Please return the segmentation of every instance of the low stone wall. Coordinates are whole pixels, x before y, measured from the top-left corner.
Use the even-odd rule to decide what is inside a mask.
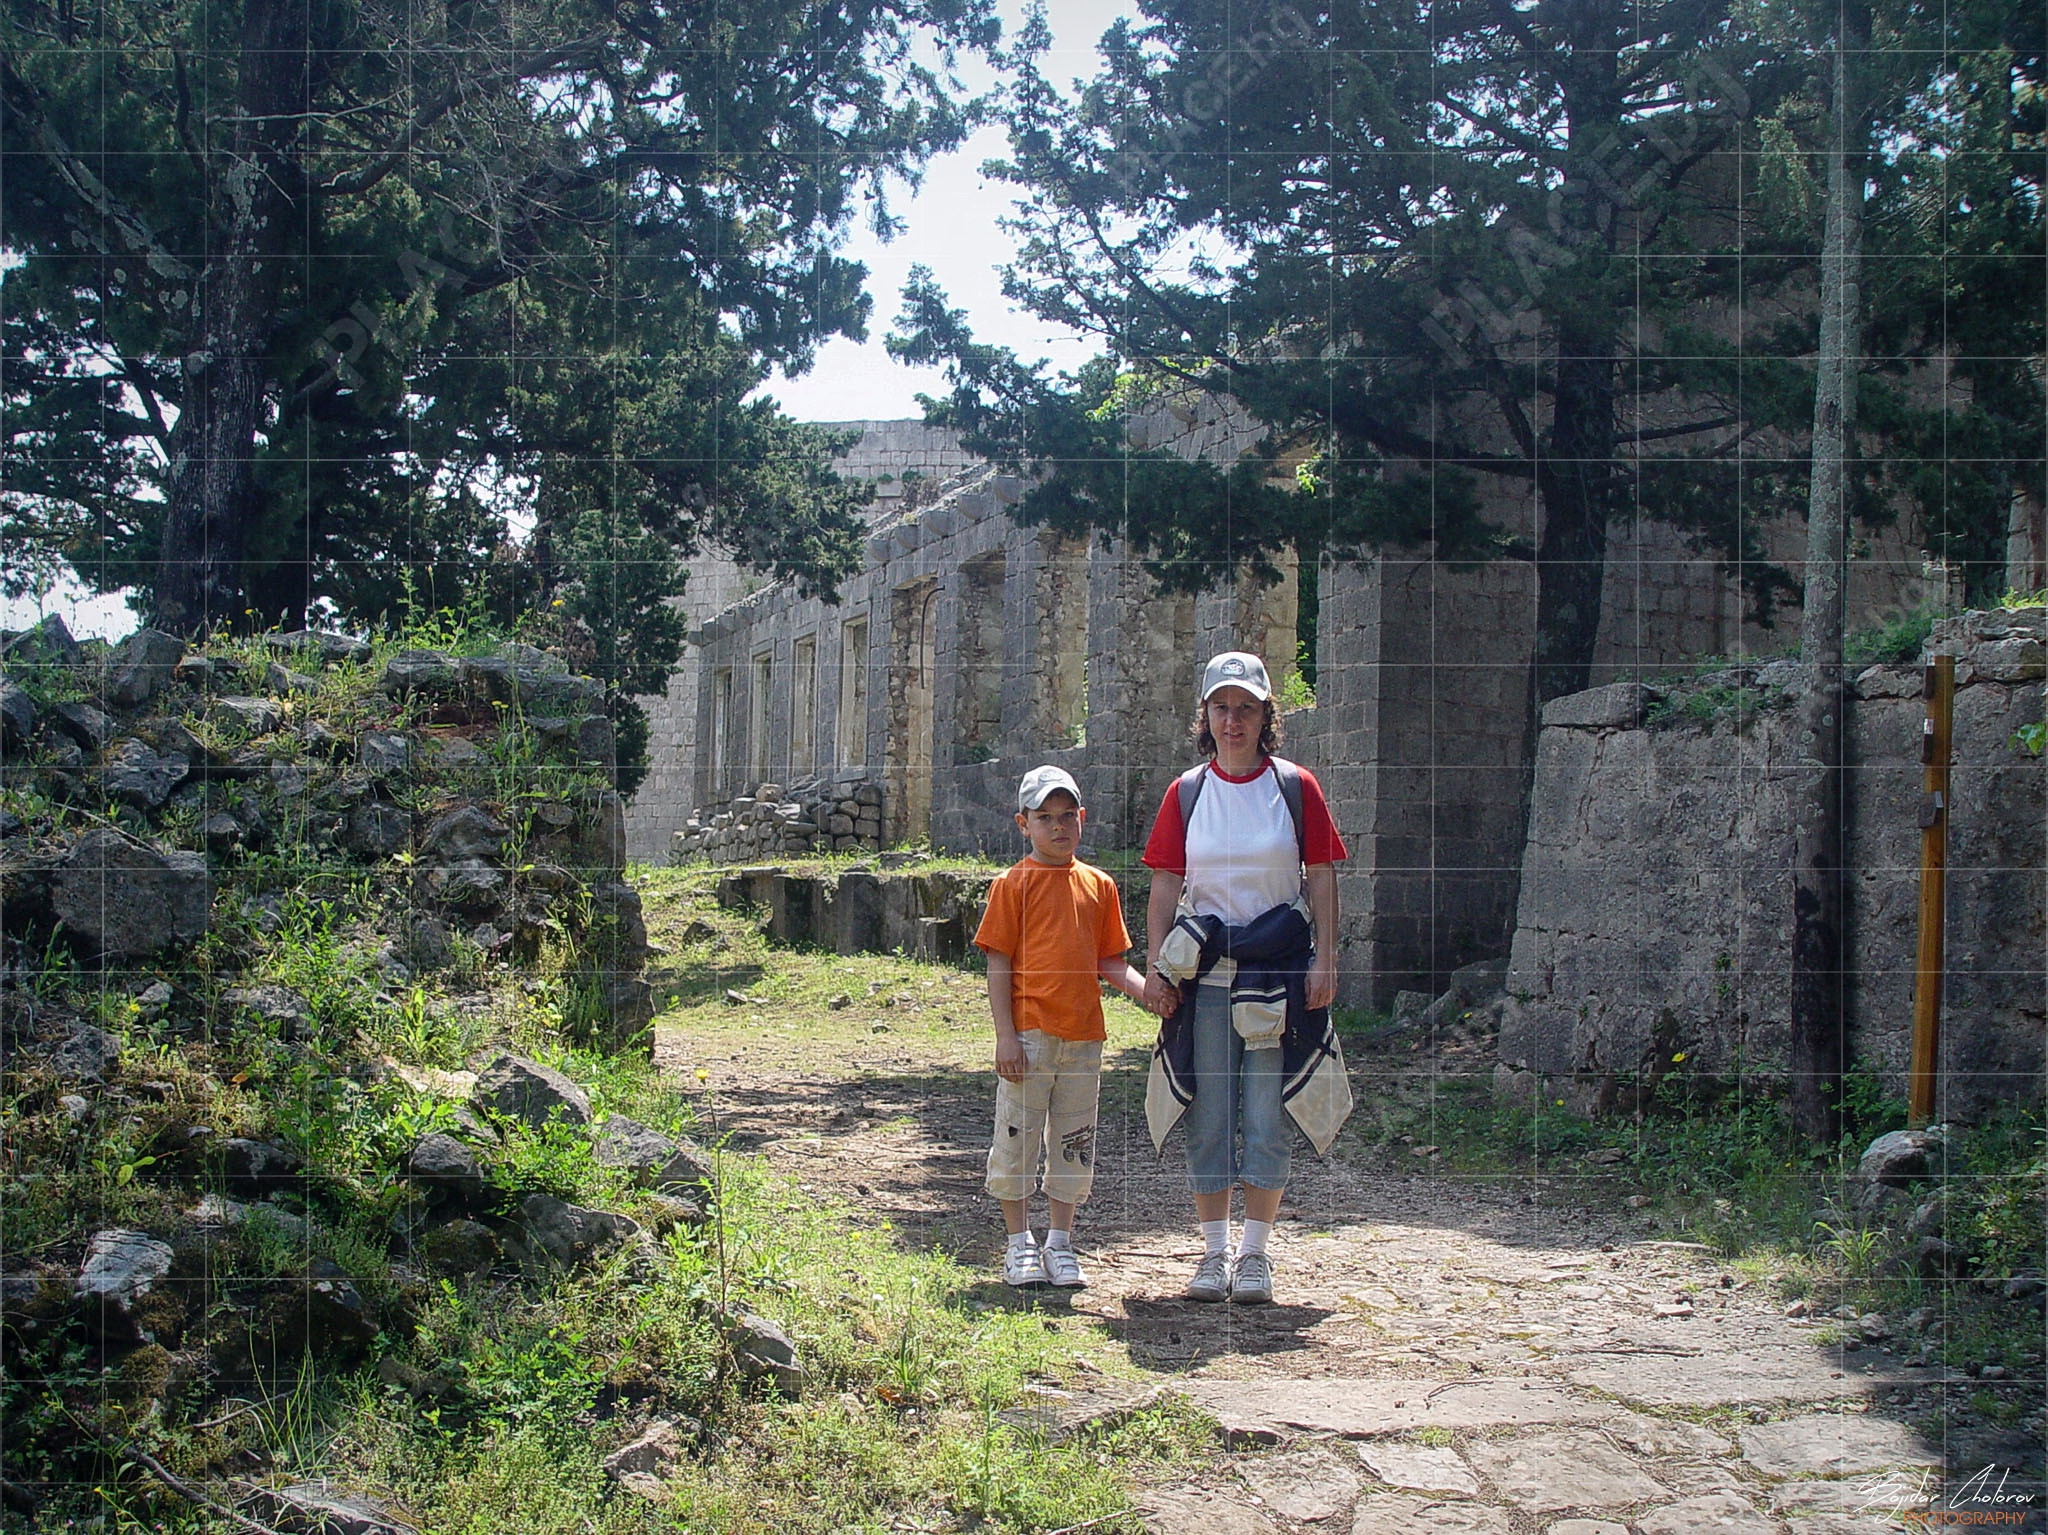
[[[731,908],[755,907],[762,913],[763,929],[778,942],[813,945],[841,954],[897,951],[928,961],[957,961],[968,954],[994,876],[943,870],[912,873],[855,869],[832,875],[809,875],[771,867],[753,867],[722,876],[716,890],[720,906]]]
[[[671,862],[750,863],[773,857],[801,857],[820,852],[840,852],[878,849],[881,843],[883,794],[881,786],[856,774],[801,780],[785,789],[776,783],[761,783],[750,793],[692,812],[683,829],[672,836]]]
[[[1790,746],[1792,665],[1782,663],[1710,675],[1674,694],[1622,682],[1546,706],[1499,1051],[1502,1080],[1528,1092],[1541,1085],[1590,1109],[1682,1053],[1690,1071],[1781,1076],[1787,1070],[1794,798],[1803,771]],[[1938,626],[1929,644],[1958,657],[1950,832],[1946,986],[1939,1115],[1969,1120],[2002,1102],[2041,1102],[2048,976],[2044,976],[2044,867],[2048,846],[2043,763],[2014,740],[2017,729],[2043,721],[2043,610],[1967,614]],[[1854,1056],[1902,1094],[1909,1047],[1916,945],[1923,704],[1920,667],[1875,666],[1857,677],[1849,720],[1853,778],[1847,856],[1848,1001]]]

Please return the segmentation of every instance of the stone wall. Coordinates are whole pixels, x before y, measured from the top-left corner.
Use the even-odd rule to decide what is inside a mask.
[[[672,835],[683,823],[693,802],[699,674],[694,644],[687,643],[663,694],[641,697],[636,700],[647,713],[650,729],[647,773],[627,804],[626,831],[628,854],[634,861],[659,861],[667,855]],[[739,599],[759,578],[750,579],[732,560],[701,553],[692,559],[685,591],[672,600],[682,607],[692,628]]]
[[[1789,748],[1791,664],[1730,670],[1668,697],[1626,682],[1556,701],[1546,708],[1499,1051],[1506,1071],[1526,1071],[1585,1101],[1677,1047],[1696,1070],[1781,1076],[1786,1071],[1793,850],[1791,803],[1802,773]],[[2043,719],[2043,610],[1968,615],[1938,626],[1932,644],[1958,654],[1940,1117],[1972,1118],[2000,1101],[2041,1102],[2044,1059],[2044,870],[2048,857],[2042,762],[2015,745],[2014,731]],[[1910,1036],[1917,922],[1922,706],[1920,668],[1879,666],[1858,677],[1850,718],[1853,788],[1848,847],[1849,1010],[1855,1055],[1901,1092]]]
[[[778,585],[749,596],[702,624],[690,793],[663,793],[669,831],[698,810],[702,827],[761,784],[817,778],[879,785],[884,841],[1004,853],[1019,846],[1010,820],[1014,782],[1026,767],[1049,760],[1074,771],[1089,799],[1088,848],[1139,845],[1167,783],[1191,758],[1185,732],[1199,663],[1228,647],[1262,653],[1279,684],[1293,668],[1299,620],[1297,572],[1269,585],[1227,578],[1196,598],[1162,593],[1116,540],[1069,541],[1010,521],[1022,484],[980,466],[879,507],[863,565],[833,608]],[[1316,708],[1292,721],[1288,751],[1322,775],[1353,858],[1343,871],[1341,1002],[1385,1008],[1403,988],[1437,994],[1459,966],[1507,954],[1523,862],[1522,810],[1531,748],[1527,665],[1535,644],[1534,566],[1511,556],[1452,569],[1411,550],[1321,567]],[[1611,537],[1594,677],[1641,681],[1714,655],[1770,655],[1793,642],[1789,626],[1763,630],[1747,618],[1740,590],[1671,528],[1617,525]],[[1228,463],[1257,443],[1261,431],[1214,400],[1157,401],[1128,428],[1133,446]],[[1930,592],[1905,529],[1863,540],[1850,584],[1852,623],[1917,604]],[[846,469],[880,475],[927,451],[937,472],[957,450],[916,423],[862,423],[867,433]],[[1539,518],[1528,487],[1483,486],[1490,518],[1532,542]],[[1789,524],[1759,530],[1766,549],[1794,560],[1801,531]]]

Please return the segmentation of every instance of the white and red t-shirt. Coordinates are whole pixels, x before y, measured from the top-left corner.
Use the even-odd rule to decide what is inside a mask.
[[[1168,787],[1142,857],[1147,867],[1184,876],[1187,903],[1197,915],[1215,915],[1234,926],[1246,923],[1274,906],[1293,902],[1302,892],[1302,866],[1334,863],[1348,856],[1317,779],[1306,769],[1300,769],[1302,796],[1302,841],[1298,849],[1295,826],[1268,758],[1249,777],[1233,778],[1212,761],[1191,817],[1184,822],[1179,801],[1179,778]]]

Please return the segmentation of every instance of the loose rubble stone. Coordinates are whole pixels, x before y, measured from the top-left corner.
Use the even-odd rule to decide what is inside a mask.
[[[37,715],[36,705],[30,695],[9,680],[0,677],[0,749],[13,750],[27,741],[32,735]]]
[[[436,1132],[423,1136],[406,1156],[403,1171],[417,1184],[444,1198],[466,1203],[474,1201],[483,1191],[482,1169],[474,1153],[460,1141],[449,1135]]]
[[[251,1488],[249,1497],[265,1523],[287,1535],[418,1535],[417,1528],[366,1497],[333,1490],[323,1483],[298,1483],[279,1488]]]
[[[502,904],[508,888],[504,872],[481,859],[471,858],[428,869],[427,886],[435,899],[448,906],[468,911],[473,917],[478,911],[493,910]]]
[[[61,616],[54,612],[43,616],[37,624],[0,644],[0,653],[12,661],[76,668],[82,661],[82,651]]]
[[[1240,1475],[1250,1491],[1262,1499],[1264,1506],[1285,1518],[1307,1522],[1330,1521],[1350,1511],[1362,1484],[1357,1474],[1324,1451],[1303,1450],[1250,1460],[1240,1467]]]
[[[61,1083],[97,1082],[119,1057],[120,1045],[112,1035],[93,1025],[78,1025],[51,1056],[50,1067]]]
[[[1931,1175],[1939,1166],[1946,1139],[1939,1130],[1930,1128],[1921,1130],[1900,1130],[1877,1137],[1859,1159],[1857,1178],[1871,1184],[1902,1187]]]
[[[73,1287],[75,1294],[96,1312],[94,1319],[108,1336],[154,1342],[161,1308],[144,1305],[157,1283],[170,1273],[174,1256],[171,1246],[136,1230],[108,1229],[94,1234]]]
[[[303,1038],[311,1023],[311,1010],[304,998],[289,988],[271,982],[250,987],[231,989],[223,998],[230,1006],[256,1017],[275,1031],[279,1038],[289,1041]]]
[[[801,1397],[804,1384],[804,1372],[794,1343],[780,1327],[767,1319],[746,1311],[726,1314],[724,1325],[734,1350],[735,1362],[746,1379],[755,1384],[771,1384],[786,1398],[793,1401]]]
[[[310,693],[320,686],[317,678],[290,669],[273,661],[266,667],[264,685],[272,694],[289,694]]]
[[[461,1218],[432,1228],[419,1238],[415,1250],[422,1261],[435,1273],[453,1276],[471,1274],[494,1267],[503,1257],[503,1246],[491,1230],[477,1221]]]
[[[430,822],[422,839],[422,849],[427,854],[452,860],[481,859],[496,856],[510,835],[509,829],[475,806],[465,805],[440,815]]]
[[[617,1480],[631,1472],[658,1476],[673,1467],[684,1453],[684,1440],[675,1422],[658,1419],[650,1423],[639,1435],[604,1458],[602,1465],[607,1474]]]
[[[587,1125],[592,1121],[587,1094],[563,1074],[531,1060],[508,1053],[500,1053],[480,1073],[471,1099],[475,1105],[540,1128],[555,1118],[566,1124]]]
[[[1518,1505],[1537,1513],[1571,1507],[1619,1506],[1670,1496],[1670,1489],[1646,1476],[1633,1459],[1613,1447],[1599,1434],[1583,1430],[1570,1430],[1497,1441],[1477,1441],[1467,1448],[1467,1459]]]
[[[1430,1447],[1399,1441],[1365,1443],[1357,1447],[1359,1457],[1376,1478],[1395,1488],[1471,1498],[1480,1492],[1476,1477],[1455,1450],[1447,1447]]]
[[[294,1152],[282,1146],[247,1138],[233,1137],[220,1141],[217,1148],[228,1188],[235,1193],[253,1197],[260,1197],[291,1182],[303,1169],[303,1160]]]
[[[450,657],[439,652],[417,649],[400,651],[388,658],[380,679],[380,689],[388,694],[400,694],[410,692],[449,692],[455,690],[459,682],[456,664]]]
[[[367,730],[356,741],[356,757],[359,764],[377,776],[390,776],[402,774],[409,770],[412,759],[412,741],[407,735]]]
[[[205,931],[212,886],[203,854],[194,853],[161,854],[110,829],[99,828],[86,832],[54,872],[49,890],[52,909],[71,931],[109,958],[140,958],[178,943],[194,941]]]
[[[108,750],[102,766],[101,785],[107,797],[145,812],[157,810],[168,800],[172,792],[188,775],[189,763],[180,756],[162,757],[141,741],[130,739],[118,743]]]
[[[343,836],[343,845],[350,851],[369,859],[388,858],[406,849],[410,845],[412,825],[410,814],[398,806],[381,801],[369,800],[355,806],[348,815]]]
[[[65,702],[52,705],[49,712],[51,724],[83,750],[88,752],[101,750],[114,736],[117,729],[115,721],[107,714],[90,704],[79,702]]]
[[[1843,1476],[1901,1467],[1939,1466],[1941,1457],[1910,1429],[1888,1419],[1857,1413],[1817,1414],[1741,1429],[1744,1461],[1764,1475],[1779,1478],[1802,1476]]]
[[[107,693],[112,703],[125,708],[134,708],[146,703],[161,688],[172,681],[178,663],[186,656],[186,643],[177,637],[146,627],[134,632],[117,647],[108,670]]]
[[[208,719],[221,726],[242,731],[251,736],[267,735],[279,729],[283,722],[283,714],[278,705],[267,699],[238,695],[222,695],[212,700],[207,712]]]
[[[533,1247],[564,1269],[600,1256],[639,1231],[639,1225],[624,1215],[577,1206],[548,1195],[536,1193],[527,1195],[519,1204],[523,1231]]]
[[[309,656],[322,665],[345,661],[361,664],[369,660],[373,651],[367,642],[330,631],[305,629],[297,631],[264,636],[264,643],[273,650]]]

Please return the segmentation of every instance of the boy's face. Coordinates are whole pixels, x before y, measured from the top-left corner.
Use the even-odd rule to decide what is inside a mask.
[[[1085,822],[1085,811],[1067,791],[1055,790],[1035,809],[1017,814],[1016,821],[1030,842],[1032,855],[1041,863],[1063,864],[1071,861],[1077,849],[1081,830]]]

